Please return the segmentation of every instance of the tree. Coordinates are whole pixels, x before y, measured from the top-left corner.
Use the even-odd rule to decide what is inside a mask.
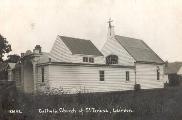
[[[7,38],[4,38],[0,33],[0,62],[4,62],[3,61],[4,54],[9,53],[11,50],[12,52],[11,46],[6,39]]]
[[[20,56],[16,54],[12,54],[14,55],[8,55],[7,58],[6,62],[16,63],[20,60]]]

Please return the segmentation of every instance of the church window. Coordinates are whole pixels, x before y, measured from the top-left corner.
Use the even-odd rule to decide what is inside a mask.
[[[104,71],[102,69],[100,72],[99,70],[100,77],[100,81],[104,81],[104,76],[105,78]]]
[[[118,64],[118,56],[114,55],[110,55],[106,57],[106,64]]]

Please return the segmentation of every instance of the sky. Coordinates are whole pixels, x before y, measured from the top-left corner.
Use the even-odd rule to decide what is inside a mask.
[[[107,39],[108,23],[110,16],[113,20],[112,25],[114,25],[115,30],[115,34],[123,36],[141,39],[147,43],[164,61],[168,60],[170,62],[178,61],[182,61],[182,0],[28,0],[0,0],[0,34],[4,36],[8,40],[12,47],[12,52],[8,54],[19,54],[28,50],[32,50],[38,44],[42,46],[42,50],[48,52],[50,51],[55,40],[57,35],[61,35],[79,38],[88,39],[92,41],[96,46],[97,48],[101,49]]]

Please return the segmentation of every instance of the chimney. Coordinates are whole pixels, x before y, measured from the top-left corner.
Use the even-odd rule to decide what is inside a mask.
[[[33,51],[33,53],[37,53],[37,54],[41,53],[41,46],[40,45],[36,45]]]
[[[109,23],[108,30],[108,36],[107,34],[108,38],[111,38],[115,36],[114,30],[114,26],[110,25],[112,24],[110,23],[114,21],[110,19],[112,18],[110,18],[108,22]]]
[[[21,53],[21,57],[24,57],[25,53]]]

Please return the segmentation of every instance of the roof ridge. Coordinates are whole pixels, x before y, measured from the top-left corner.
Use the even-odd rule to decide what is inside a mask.
[[[136,38],[132,37],[124,36],[118,35],[114,35],[116,36],[128,38],[136,40],[142,41],[144,40]]]
[[[82,38],[72,37],[60,35],[57,36],[62,37],[64,37],[76,39],[83,40],[90,41],[92,40]]]

